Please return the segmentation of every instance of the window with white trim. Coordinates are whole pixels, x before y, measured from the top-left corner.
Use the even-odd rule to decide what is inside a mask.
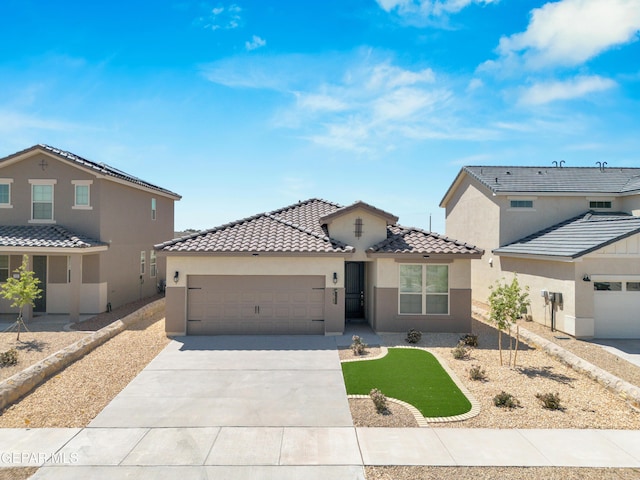
[[[152,220],[156,220],[157,216],[157,209],[156,200],[157,199],[153,198],[151,200],[151,214]]]
[[[449,311],[449,265],[433,264],[404,264],[399,266],[399,313],[409,315],[447,315]]]
[[[140,255],[140,275],[144,275],[145,274],[146,266],[146,252],[143,250]]]
[[[510,208],[526,208],[530,209],[533,208],[533,200],[510,200]]]
[[[56,184],[56,180],[29,180],[32,192],[31,221],[35,223],[54,223],[54,185]]]
[[[150,276],[151,278],[155,278],[157,274],[157,266],[156,251],[151,249],[149,257],[150,270]]]
[[[0,283],[5,283],[9,275],[9,256],[7,255],[0,255]]]
[[[0,208],[12,208],[11,201],[11,184],[13,183],[13,179],[0,179]]]
[[[72,183],[74,187],[74,204],[72,208],[77,209],[92,209],[91,205],[90,192],[90,187],[93,181],[87,180],[73,180]]]

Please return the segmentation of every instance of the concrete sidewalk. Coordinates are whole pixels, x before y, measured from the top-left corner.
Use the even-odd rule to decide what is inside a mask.
[[[522,430],[438,428],[399,429],[339,427],[205,427],[201,428],[98,428],[72,429],[5,429],[0,440],[0,466],[42,466],[33,479],[92,478],[182,478],[223,478],[236,479],[257,478],[364,479],[363,465],[492,466],[599,467],[624,468],[640,468],[640,431],[621,430]]]

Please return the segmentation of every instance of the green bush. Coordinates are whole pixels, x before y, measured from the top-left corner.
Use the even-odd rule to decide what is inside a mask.
[[[561,405],[561,401],[558,393],[547,393],[543,394],[537,393],[536,397],[542,404],[543,408],[551,410],[560,410],[562,409]]]
[[[374,388],[370,392],[370,396],[375,406],[378,413],[383,414],[388,413],[388,409],[387,400],[386,396],[379,390]]]
[[[4,352],[0,353],[0,367],[6,367],[16,365],[18,362],[18,353],[16,349],[13,348]]]
[[[409,330],[407,334],[406,341],[411,344],[416,344],[420,341],[423,333],[413,328]]]
[[[467,334],[460,338],[460,341],[464,343],[464,345],[471,347],[477,347],[478,345],[478,335],[474,334]]]
[[[357,335],[353,335],[352,340],[351,348],[355,356],[356,355],[361,355],[367,352],[366,351],[367,344],[363,342],[361,338]]]
[[[466,347],[464,343],[460,341],[457,346],[452,349],[451,352],[454,358],[460,360],[469,358],[470,354],[470,349]]]
[[[476,366],[472,366],[469,370],[469,378],[472,380],[478,381],[482,381],[486,380],[486,370],[479,365],[474,365]]]
[[[512,409],[516,408],[520,406],[519,400],[512,395],[503,391],[494,397],[493,401],[495,406],[501,408],[507,408]]]

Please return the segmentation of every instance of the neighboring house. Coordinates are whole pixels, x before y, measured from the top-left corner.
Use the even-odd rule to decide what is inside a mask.
[[[530,287],[531,313],[534,320],[580,338],[640,338],[640,214],[640,168],[600,168],[472,166],[462,168],[440,204],[446,209],[446,235],[462,237],[487,251],[483,258],[472,262],[472,289],[475,300],[487,302],[491,285],[502,278],[510,279],[516,272],[521,283]]]
[[[482,251],[466,244],[425,231],[396,225],[398,218],[361,201],[345,207],[319,199],[310,199],[275,211],[258,215],[158,245],[159,256],[167,257],[166,327],[168,334],[341,334],[347,321],[366,321],[377,331],[406,332],[410,327],[425,331],[470,332],[471,325],[470,259],[481,258]]]
[[[29,256],[30,267],[41,281],[42,298],[37,301],[33,312],[69,314],[76,321],[80,314],[95,314],[155,293],[158,284],[166,278],[164,262],[157,258],[153,245],[173,236],[174,223],[174,203],[180,196],[168,190],[151,184],[102,163],[96,163],[68,152],[45,145],[37,145],[0,159],[0,282],[4,281],[21,264],[23,253]],[[13,312],[4,298],[0,303],[0,313]]]

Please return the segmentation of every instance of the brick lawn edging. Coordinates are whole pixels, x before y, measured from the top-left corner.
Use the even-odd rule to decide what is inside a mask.
[[[589,362],[558,345],[520,326],[520,336],[526,343],[539,348],[549,355],[578,372],[583,373],[599,383],[609,390],[617,394],[636,408],[640,408],[640,388],[624,380]],[[472,312],[486,322],[486,315],[478,309],[474,308]]]
[[[161,298],[122,318],[54,353],[39,362],[12,376],[0,383],[0,410],[24,396],[41,383],[94,349],[141,320],[150,318],[165,308],[165,299]]]

